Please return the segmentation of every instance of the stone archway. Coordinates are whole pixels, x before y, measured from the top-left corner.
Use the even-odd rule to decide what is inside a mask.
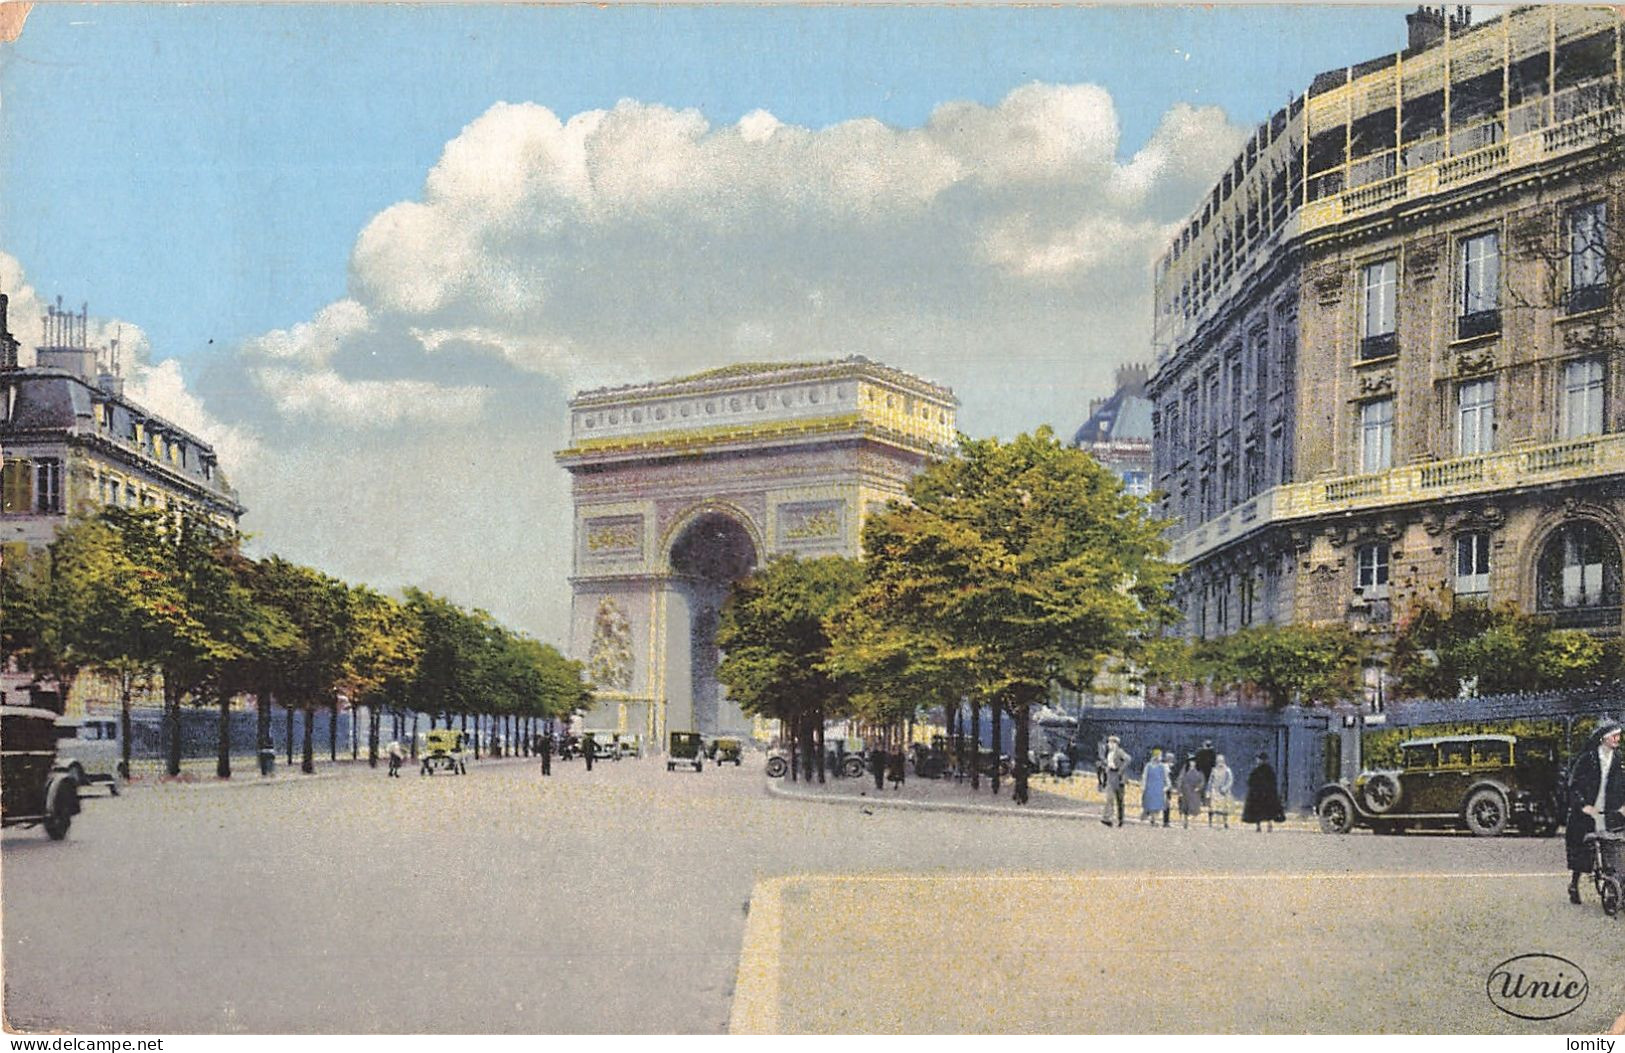
[[[667,680],[668,730],[692,730],[707,734],[743,731],[750,723],[738,709],[728,704],[717,674],[720,656],[716,640],[721,609],[734,582],[750,573],[760,562],[756,543],[742,522],[722,512],[710,510],[699,513],[676,532],[668,555],[667,655],[684,654],[688,660],[686,682]],[[680,726],[686,708],[688,725]]]
[[[571,476],[575,521],[573,537],[571,655],[588,661],[594,684],[594,704],[580,717],[582,728],[638,736],[648,748],[666,749],[670,731],[751,732],[753,724],[728,703],[716,679],[718,618],[731,582],[776,556],[857,555],[864,517],[905,493],[909,478],[955,443],[955,398],[950,390],[860,357],[829,362],[735,365],[669,381],[581,393],[570,401],[570,446],[556,455]]]

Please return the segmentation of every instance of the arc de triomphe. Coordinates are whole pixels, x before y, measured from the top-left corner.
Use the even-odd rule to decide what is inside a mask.
[[[716,622],[730,583],[777,555],[857,555],[863,517],[903,492],[909,478],[954,442],[957,401],[950,390],[858,356],[832,362],[728,367],[670,381],[580,393],[570,401],[570,446],[556,456],[572,476],[574,513],[571,655],[585,662],[598,691],[584,727],[642,735],[647,746],[663,750],[668,731],[749,732],[751,722],[726,700],[717,678]]]

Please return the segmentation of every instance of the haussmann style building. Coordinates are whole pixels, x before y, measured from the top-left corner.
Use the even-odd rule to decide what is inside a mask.
[[[1616,634],[1621,626],[1621,549],[1625,539],[1625,389],[1622,385],[1621,222],[1625,217],[1620,12],[1552,4],[1470,25],[1463,9],[1421,8],[1410,16],[1407,48],[1316,77],[1306,93],[1256,128],[1158,263],[1155,277],[1154,482],[1173,527],[1173,557],[1187,564],[1178,588],[1188,636],[1214,636],[1258,623],[1349,622],[1383,634],[1410,603],[1511,602],[1563,625]],[[1379,690],[1382,671],[1371,667],[1367,686]]]

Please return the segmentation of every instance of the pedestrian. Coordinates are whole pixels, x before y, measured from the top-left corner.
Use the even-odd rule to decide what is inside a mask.
[[[870,749],[868,757],[868,763],[874,782],[875,789],[879,791],[884,789],[887,754],[877,746]]]
[[[1622,725],[1612,719],[1603,719],[1572,764],[1568,780],[1570,805],[1565,836],[1566,855],[1571,877],[1568,891],[1570,903],[1580,904],[1579,881],[1593,866],[1593,849],[1585,843],[1586,834],[1625,827],[1625,759],[1619,755]]]
[[[888,769],[887,776],[894,790],[899,790],[905,780],[906,754],[900,749],[889,754],[887,760]]]
[[[1121,828],[1124,823],[1124,806],[1126,769],[1133,757],[1121,747],[1118,736],[1110,736],[1106,741],[1100,767],[1103,776],[1105,792],[1105,806],[1102,821],[1105,825]],[[1115,825],[1113,819],[1115,808]]]
[[[1153,749],[1150,758],[1146,763],[1142,772],[1142,821],[1155,823],[1157,813],[1161,813],[1163,825],[1168,826],[1169,769],[1161,749]]]
[[[388,776],[398,778],[403,759],[403,748],[398,740],[391,740],[387,746],[388,764]]]
[[[1202,809],[1205,781],[1200,770],[1192,763],[1181,774],[1177,783],[1179,802],[1179,808],[1184,827],[1188,829],[1190,817],[1200,813]]]
[[[1216,753],[1211,739],[1206,739],[1195,754],[1194,761],[1195,765],[1202,775],[1204,783],[1204,789],[1210,781],[1214,769],[1216,765]]]
[[[1118,741],[1114,735],[1101,740],[1097,748],[1097,758],[1096,767],[1098,786],[1100,790],[1106,791],[1108,783],[1108,753]]]
[[[1271,833],[1275,822],[1284,822],[1284,812],[1279,792],[1276,774],[1268,761],[1267,753],[1261,751],[1257,754],[1255,766],[1247,779],[1247,793],[1243,804],[1242,822],[1253,822],[1257,833],[1266,823]]]
[[[591,773],[593,767],[596,751],[596,742],[594,736],[589,733],[583,735],[581,740],[583,756],[585,760],[586,770]]]
[[[1207,783],[1207,813],[1208,825],[1212,827],[1215,814],[1221,816],[1223,828],[1227,829],[1234,783],[1234,774],[1227,764],[1224,755],[1215,755],[1215,763]]]
[[[542,775],[546,777],[551,775],[551,763],[553,752],[553,740],[551,734],[539,736],[540,740],[538,746],[541,756]]]

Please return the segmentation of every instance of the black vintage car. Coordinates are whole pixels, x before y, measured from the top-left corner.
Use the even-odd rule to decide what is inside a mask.
[[[0,825],[42,826],[51,840],[61,840],[66,836],[73,816],[80,811],[76,779],[67,771],[55,770],[58,714],[50,710],[0,704]]]
[[[1489,734],[1415,738],[1401,744],[1399,767],[1363,771],[1350,783],[1332,783],[1320,789],[1315,807],[1323,832],[1346,833],[1360,825],[1378,833],[1397,833],[1412,827],[1463,827],[1478,836],[1498,836],[1510,826],[1527,835],[1548,836],[1557,830],[1562,813],[1562,781],[1554,745],[1541,740]]]

